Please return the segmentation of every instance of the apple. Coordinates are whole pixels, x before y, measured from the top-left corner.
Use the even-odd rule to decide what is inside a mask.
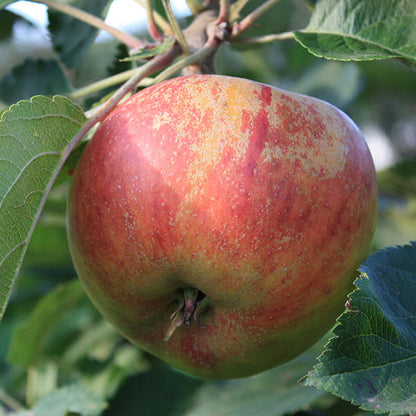
[[[377,215],[377,185],[374,165],[365,141],[356,125],[342,112],[326,102],[244,79],[217,75],[197,75],[176,78],[138,92],[122,104],[105,119],[83,153],[73,178],[68,205],[68,229],[70,249],[77,273],[90,298],[102,314],[131,342],[183,371],[202,377],[224,379],[248,376],[268,369],[294,358],[325,334],[342,311],[358,266],[370,251]]]

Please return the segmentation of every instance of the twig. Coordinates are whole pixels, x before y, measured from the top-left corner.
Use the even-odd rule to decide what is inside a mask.
[[[217,24],[223,23],[224,22],[228,22],[229,16],[229,1],[227,0],[220,0],[220,4],[219,13]]]
[[[79,88],[72,92],[67,95],[69,99],[76,99],[92,94],[96,92],[104,89],[121,83],[127,81],[131,77],[137,72],[137,67],[132,69],[128,70],[88,85],[84,87]],[[152,79],[148,78],[144,78],[144,79],[140,81],[140,85],[146,86],[151,85]]]
[[[153,7],[152,0],[146,0],[146,4],[147,20],[149,32],[153,39],[157,41],[163,41],[163,35],[160,31],[156,23],[155,18],[153,12]]]
[[[101,19],[89,13],[77,8],[71,6],[65,3],[59,3],[55,1],[51,0],[32,0],[35,2],[47,5],[49,7],[64,13],[88,24],[101,30],[104,30],[119,40],[127,46],[131,48],[140,48],[146,45],[139,39],[129,34],[115,28],[107,24]]]
[[[105,118],[117,105],[123,98],[126,95],[134,89],[144,78],[153,73],[168,66],[179,54],[178,48],[175,44],[169,50],[162,54],[155,57],[150,61],[138,68],[136,73],[124,84],[120,87],[106,103],[96,109],[91,117],[74,138],[75,144],[76,145],[94,125]]]
[[[153,9],[152,13],[156,24],[158,25],[158,27],[162,29],[163,33],[167,36],[172,36],[173,33],[169,24],[162,16]],[[135,0],[136,3],[145,8],[146,8],[146,1],[148,0]]]
[[[96,109],[93,114],[81,128],[73,138],[61,158],[50,184],[51,187],[63,165],[70,154],[82,139],[94,126],[105,118],[117,105],[123,98],[137,86],[137,84],[147,76],[165,67],[171,63],[179,53],[176,46],[172,46],[169,50],[162,54],[157,56],[139,68],[138,68],[136,73],[124,84],[120,87],[106,103]],[[48,193],[51,189],[47,189]]]
[[[188,66],[196,63],[200,61],[214,52],[217,46],[211,42],[207,42],[205,46],[196,52],[178,61],[171,65],[162,72],[156,77],[154,79],[152,84],[156,84],[161,82],[171,77],[183,69]]]
[[[174,33],[177,40],[181,47],[184,54],[185,55],[190,55],[190,49],[185,39],[177,21],[171,6],[170,0],[162,0],[163,5],[165,9],[170,25]]]
[[[245,38],[238,38],[233,41],[233,43],[240,44],[259,44],[272,43],[270,42],[285,40],[290,39],[294,39],[294,32],[289,31],[291,32],[286,32],[275,34],[266,35],[257,37]]]
[[[233,31],[231,37],[234,38],[238,36],[253,25],[253,23],[263,15],[267,11],[272,7],[276,5],[280,0],[268,0],[248,15],[240,22],[233,27]]]
[[[233,22],[237,20],[240,16],[240,14],[243,8],[248,4],[250,0],[238,0],[232,4],[230,8],[230,19],[229,17],[230,22]]]

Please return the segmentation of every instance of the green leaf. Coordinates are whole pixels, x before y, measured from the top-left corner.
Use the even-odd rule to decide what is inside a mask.
[[[129,62],[134,61],[151,58],[161,54],[168,50],[174,43],[176,41],[172,38],[166,38],[163,43],[152,48],[148,49],[141,49],[137,52],[130,56],[119,60],[122,62]]]
[[[343,108],[354,100],[358,95],[362,88],[363,83],[361,75],[357,66],[355,63],[344,63],[332,61],[321,61],[307,71],[294,83],[290,87],[291,91],[313,96],[329,102],[339,108]]]
[[[266,415],[281,416],[285,414],[291,414],[303,409],[307,409],[314,402],[324,394],[316,389],[309,389],[296,382],[314,362],[316,355],[309,352],[288,363],[258,375],[247,378],[218,383],[211,382],[204,385],[194,399],[194,404],[186,415],[193,416],[229,416],[236,415],[241,416]]]
[[[350,307],[340,318],[333,331],[335,337],[331,339],[314,370],[309,373],[303,381],[304,385],[313,386],[328,391],[366,410],[395,415],[402,415],[416,411],[416,405],[416,313],[416,242],[402,247],[385,249],[370,256],[360,270],[362,274],[355,282],[357,288],[350,296]]]
[[[40,300],[23,325],[15,329],[10,345],[8,359],[12,363],[27,368],[35,363],[38,357],[43,351],[47,340],[71,309],[84,300],[86,296],[77,278],[68,283],[60,285],[54,290]]]
[[[388,246],[406,244],[408,241],[413,240],[416,234],[416,198],[402,199],[393,198],[389,197],[385,198],[381,197],[378,215],[378,223],[374,243],[375,247],[380,248]]]
[[[110,75],[115,75],[120,73],[121,72],[126,71],[134,67],[133,66],[133,65],[129,63],[122,62],[122,59],[128,55],[129,51],[128,47],[125,45],[121,43],[119,43],[116,48],[116,53],[113,60],[109,66],[107,68],[107,74]]]
[[[32,412],[28,410],[21,410],[19,411],[10,413],[8,412],[6,416],[34,416]],[[0,411],[0,416],[4,416],[3,415]]]
[[[326,394],[316,389],[310,389],[301,385],[297,381],[311,366],[322,347],[322,341],[296,359],[286,364],[258,375],[242,379],[223,381],[206,381],[183,374],[166,366],[154,368],[137,376],[129,378],[110,402],[109,407],[103,416],[132,416],[137,414],[137,408],[144,415],[194,416],[239,416],[266,415],[280,416],[293,413],[298,410],[310,408],[314,402]],[[155,397],[163,397],[163,400],[155,400]]]
[[[67,15],[49,8],[48,10],[49,22],[49,30],[51,34],[52,42],[55,49],[59,54],[62,61],[68,68],[77,68],[82,59],[88,51],[98,33],[98,29]],[[97,0],[93,1],[87,0],[79,0],[69,1],[65,0],[65,2],[69,2],[71,6],[81,9],[97,17],[105,18],[107,12],[112,0]]]
[[[0,279],[0,320],[3,315],[25,253],[35,226],[58,171],[63,163],[72,138],[86,120],[82,110],[65,97],[58,96],[52,99],[38,95],[29,101],[21,101],[2,114],[0,121]]]
[[[189,8],[192,12],[195,15],[201,12],[206,9],[206,5],[204,5],[203,1],[199,0],[185,0]]]
[[[52,95],[65,93],[71,90],[72,88],[59,65],[55,60],[33,59],[26,59],[24,62],[14,67],[9,74],[3,77],[0,81],[0,99],[9,105],[23,99],[27,99],[35,95]]]
[[[94,393],[87,391],[84,386],[78,385],[70,385],[59,389],[40,399],[35,405],[32,410],[33,416],[67,416],[69,412],[79,414],[83,416],[99,416],[106,407],[107,406],[100,396]]]
[[[202,380],[190,377],[186,375],[170,369],[166,366],[161,366],[132,377],[126,380],[118,391],[115,397],[109,402],[109,406],[103,416],[117,416],[158,415],[181,416],[187,415],[186,410],[189,406],[197,389],[204,383]]]
[[[0,41],[4,41],[5,40],[9,37],[11,36],[13,27],[15,22],[18,20],[25,20],[28,24],[32,24],[20,16],[8,10],[4,10],[0,9]]]
[[[88,142],[83,141],[73,150],[67,159],[64,165],[60,171],[54,185],[58,186],[67,181],[71,178],[74,173],[77,164]]]
[[[142,351],[132,344],[119,342],[117,347],[111,350],[113,356],[104,363],[101,357],[97,357],[98,350],[100,346],[97,343],[93,348],[93,357],[99,360],[101,365],[97,365],[97,361],[91,359],[87,362],[94,364],[94,371],[83,371],[80,376],[84,384],[94,391],[98,393],[104,398],[112,397],[116,394],[120,386],[127,378],[149,369],[149,364],[146,360]],[[82,363],[85,369],[87,361],[85,359]],[[113,338],[116,332],[113,329]],[[104,340],[104,347],[106,341]]]
[[[17,0],[0,0],[0,9],[2,9],[8,5],[15,2]]]
[[[289,30],[289,27],[295,11],[295,6],[293,0],[280,0],[265,13],[256,20],[256,24],[252,25],[245,33],[244,36],[248,38],[253,37],[266,35],[272,33],[278,33]],[[259,2],[253,1],[249,1],[242,4],[235,3],[231,7],[231,14],[233,18],[238,11],[240,19],[250,14],[259,7]],[[242,5],[243,9],[239,9]]]
[[[378,172],[378,178],[380,189],[392,195],[401,196],[416,196],[416,156],[400,162],[393,166],[382,171]]]
[[[56,287],[60,273],[62,278],[66,277],[73,278],[75,274],[69,249],[66,232],[66,223],[67,187],[54,188],[49,195],[31,239],[22,265],[21,274],[25,272],[34,273],[38,272],[43,275],[50,274],[54,275],[52,283]],[[37,281],[29,290],[35,291],[36,284],[41,285],[40,281],[41,277],[38,275]],[[23,282],[19,281],[19,286],[18,293],[22,291],[22,286]]]
[[[349,60],[366,60],[396,58],[401,58],[414,65],[416,64],[416,29],[414,23],[416,19],[416,8],[414,0],[322,0],[317,3],[308,26],[304,30],[295,32],[296,39],[314,55],[330,59]]]

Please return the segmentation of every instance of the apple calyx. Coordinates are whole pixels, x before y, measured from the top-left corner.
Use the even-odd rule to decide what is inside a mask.
[[[191,324],[192,320],[201,328],[205,328],[198,319],[201,313],[205,312],[208,306],[209,301],[205,294],[195,288],[186,288],[181,290],[181,293],[177,308],[170,317],[171,322],[164,336],[164,341],[168,341],[171,337],[177,328],[184,324],[188,329]]]

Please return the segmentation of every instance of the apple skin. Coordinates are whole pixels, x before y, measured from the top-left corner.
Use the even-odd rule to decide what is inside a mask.
[[[378,195],[375,168],[367,146],[358,128],[344,113],[328,103],[249,80],[217,75],[198,75],[176,78],[146,89],[134,95],[109,115],[87,146],[74,175],[68,206],[68,231],[70,248],[76,270],[91,300],[106,318],[131,342],[183,371],[205,378],[227,379],[248,376],[271,368],[299,355],[327,332],[343,309],[359,264],[369,253],[376,224]],[[193,288],[203,293],[209,305],[195,322],[177,328],[167,341],[164,337],[183,292]]]

